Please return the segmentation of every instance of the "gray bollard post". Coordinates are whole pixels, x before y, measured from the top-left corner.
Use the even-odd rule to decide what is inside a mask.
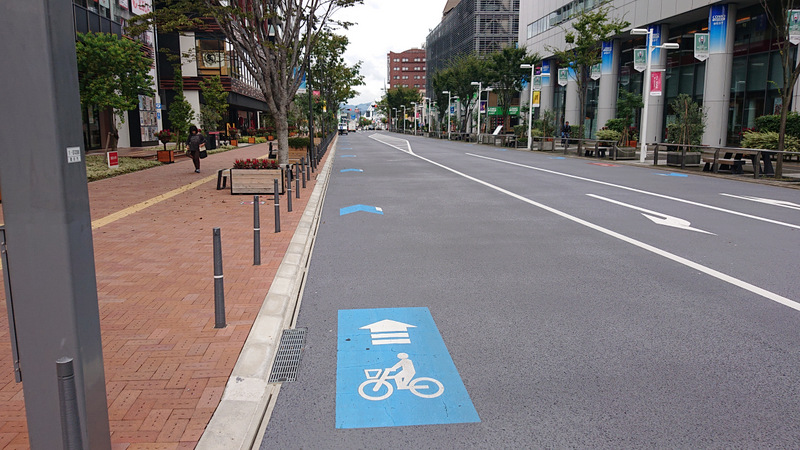
[[[254,194],[254,261],[254,265],[261,265],[261,260],[260,225],[260,209],[259,196]]]
[[[294,165],[294,170],[293,168],[295,175],[294,174],[295,182],[295,194],[297,199],[301,198],[300,197],[300,179],[302,176],[299,166],[296,162]]]
[[[279,179],[274,179],[274,193],[275,225],[275,233],[280,232],[280,216],[279,193]]]
[[[287,191],[287,211],[292,213],[292,170],[290,165],[287,165],[286,172],[287,188],[286,193]]]
[[[68,357],[62,357],[56,361],[60,412],[61,420],[63,449],[73,450],[79,450],[83,448],[75,380],[74,375],[73,359]]]
[[[215,315],[215,328],[226,328],[224,296],[223,269],[221,243],[220,228],[213,228],[214,277],[214,293]]]
[[[302,181],[302,186],[304,190],[306,187],[306,180],[308,173],[308,171],[306,165],[307,162],[305,158],[301,158],[300,167],[300,174]]]

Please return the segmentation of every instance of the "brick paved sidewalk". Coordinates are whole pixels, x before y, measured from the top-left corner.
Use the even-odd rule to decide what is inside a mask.
[[[261,157],[269,152],[265,143],[213,155],[201,161],[200,175],[187,160],[88,184],[93,222],[124,209],[213,175],[211,180],[93,230],[94,245],[111,437],[114,449],[194,448],[218,404],[226,383],[314,187],[316,172],[299,199],[293,198],[293,213],[288,213],[284,195],[281,199],[281,233],[274,234],[273,199],[261,195],[262,247],[262,266],[253,266],[252,232],[253,208],[251,195],[231,195],[229,190],[216,190],[216,170],[231,167],[234,159]],[[14,383],[6,309],[0,311],[0,448],[29,448],[21,384]],[[212,228],[221,228],[227,320],[227,328],[214,330]]]

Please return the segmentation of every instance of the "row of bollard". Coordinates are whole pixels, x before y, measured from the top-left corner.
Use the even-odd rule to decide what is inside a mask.
[[[213,228],[214,285],[215,328],[226,328],[222,256],[220,228]],[[306,179],[310,180],[310,174],[314,166],[313,161],[310,165],[307,159],[302,158],[299,164],[287,165],[286,171],[287,203],[287,211],[292,213],[292,182],[294,181],[296,198],[300,199],[300,184],[302,179],[302,188],[306,188]],[[253,265],[261,265],[260,197],[255,194],[253,203],[254,207],[253,218],[253,242],[254,253]],[[275,214],[275,233],[280,233],[280,209],[279,180],[274,178],[273,189]]]

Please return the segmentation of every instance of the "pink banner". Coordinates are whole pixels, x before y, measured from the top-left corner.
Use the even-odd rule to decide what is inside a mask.
[[[651,72],[651,83],[650,96],[662,96],[662,76],[663,72]]]

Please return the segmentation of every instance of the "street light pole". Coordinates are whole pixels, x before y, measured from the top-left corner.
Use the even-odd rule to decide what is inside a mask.
[[[448,91],[442,91],[442,94],[447,94],[448,96],[448,122],[447,126],[448,128],[448,140],[450,140],[451,136],[451,102],[452,96],[451,98],[451,93],[448,89]]]
[[[643,97],[644,105],[642,110],[640,139],[641,143],[640,152],[640,164],[645,162],[647,151],[647,143],[646,145],[647,130],[648,108],[650,93],[652,56],[652,52],[655,48],[664,49],[678,49],[680,44],[674,43],[666,43],[656,46],[653,45],[653,36],[654,34],[652,29],[635,28],[631,30],[631,35],[647,35],[646,68],[643,91]]]
[[[526,69],[531,68],[531,76],[529,82],[530,90],[529,103],[528,126],[528,130],[527,149],[530,150],[532,149],[532,135],[531,137],[532,129],[533,93],[533,79],[535,75],[535,65],[531,64],[521,64],[519,68]]]
[[[406,123],[406,105],[403,105],[403,126],[403,132],[405,135]]]
[[[416,102],[411,102],[414,108],[413,112],[414,130],[414,134],[416,137],[417,131],[417,122],[416,118],[417,104]]]

